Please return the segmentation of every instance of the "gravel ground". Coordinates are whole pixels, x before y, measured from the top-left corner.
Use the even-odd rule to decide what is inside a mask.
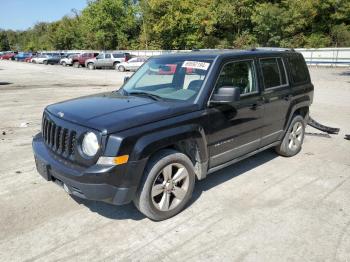
[[[112,90],[120,86],[126,74],[110,70],[90,70],[0,61],[0,261],[55,261],[59,260],[104,261],[154,260],[171,261],[183,261],[189,259],[196,261],[350,261],[350,141],[344,139],[344,134],[350,134],[350,69],[316,68],[310,69],[315,89],[315,98],[310,114],[323,124],[341,128],[340,134],[328,136],[308,126],[304,147],[300,154],[292,158],[278,157],[271,149],[211,175],[207,179],[196,184],[193,201],[188,208],[174,218],[161,222],[153,222],[143,216],[131,205],[117,207],[102,203],[79,200],[71,197],[55,184],[44,181],[35,170],[31,146],[32,137],[39,131],[42,110],[48,104],[79,96]]]

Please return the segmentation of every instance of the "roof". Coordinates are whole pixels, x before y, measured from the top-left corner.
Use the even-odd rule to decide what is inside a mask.
[[[249,50],[233,49],[224,49],[220,50],[216,49],[208,50],[194,50],[190,52],[169,53],[155,56],[153,57],[158,58],[163,58],[167,57],[172,58],[186,58],[190,57],[200,59],[214,59],[217,57],[228,57],[245,55],[268,54],[277,54],[295,52],[293,49],[273,48],[254,48]]]

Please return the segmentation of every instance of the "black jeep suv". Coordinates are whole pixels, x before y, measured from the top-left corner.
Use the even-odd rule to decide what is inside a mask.
[[[292,50],[278,50],[254,49],[247,51],[201,51],[158,56],[150,59],[117,91],[78,98],[48,106],[43,113],[42,131],[33,138],[33,146],[37,169],[45,179],[61,185],[70,194],[83,198],[108,202],[117,205],[133,202],[142,213],[154,220],[166,219],[180,212],[190,200],[196,179],[201,180],[209,174],[268,148],[274,147],[278,154],[289,157],[301,151],[309,109],[313,99],[313,89],[308,70],[302,55]]]

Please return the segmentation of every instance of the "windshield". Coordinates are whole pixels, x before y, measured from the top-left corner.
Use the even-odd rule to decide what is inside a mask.
[[[127,94],[137,95],[137,93],[148,93],[163,99],[168,99],[180,101],[185,101],[194,100],[202,86],[204,80],[210,67],[212,60],[198,60],[178,58],[156,58],[148,60],[124,85],[123,89]]]

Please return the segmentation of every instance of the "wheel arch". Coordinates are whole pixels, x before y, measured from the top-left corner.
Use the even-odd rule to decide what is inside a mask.
[[[284,125],[284,130],[288,130],[286,129],[288,128],[290,123],[295,115],[302,115],[306,122],[307,121],[309,113],[309,108],[311,104],[311,100],[307,97],[303,97],[302,100],[296,101],[291,105],[288,111]]]
[[[204,131],[198,126],[191,125],[189,126],[182,126],[146,135],[137,140],[134,146],[134,149],[130,157],[131,160],[137,160],[146,158],[150,159],[160,151],[166,149],[173,149],[186,155],[193,163],[195,170],[196,176],[199,180],[205,178],[207,172],[208,162],[208,151]]]

